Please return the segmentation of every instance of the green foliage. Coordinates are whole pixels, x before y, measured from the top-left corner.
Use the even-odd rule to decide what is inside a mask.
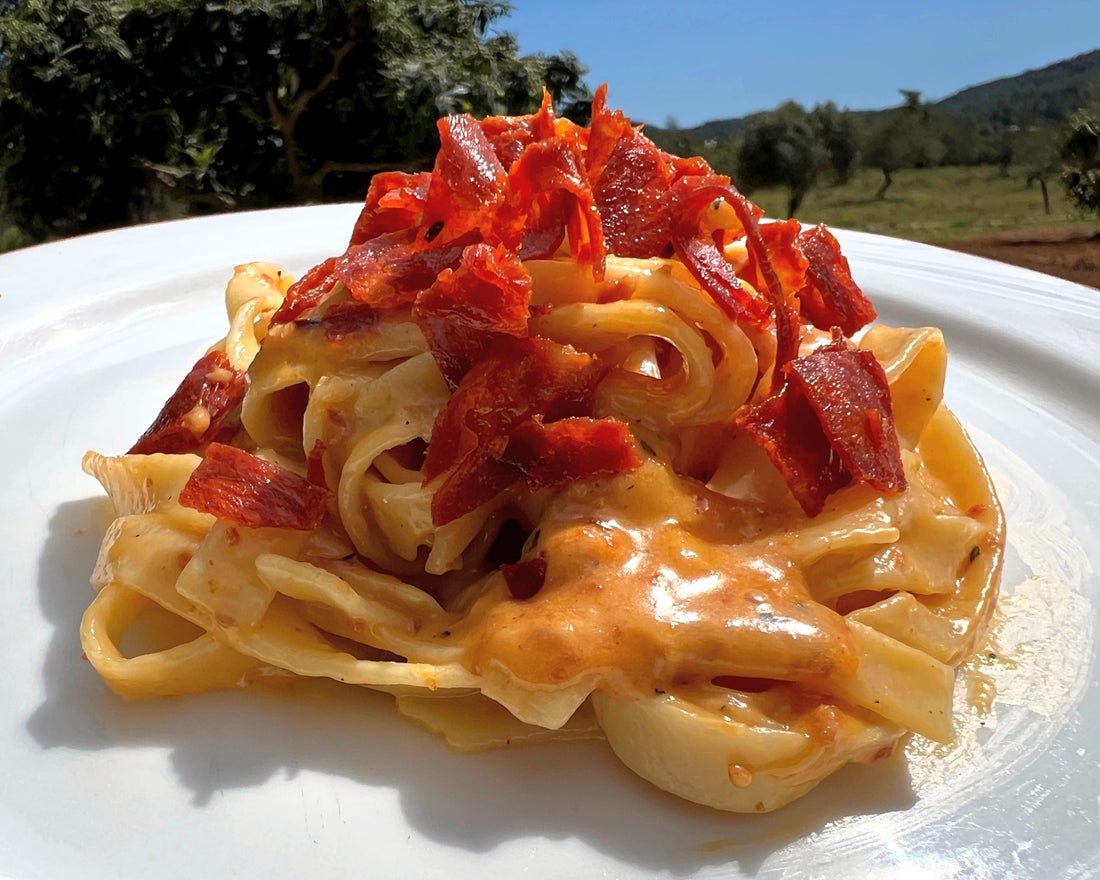
[[[545,84],[561,112],[582,119],[591,103],[580,63],[572,54],[520,57],[514,37],[490,31],[510,7],[489,0],[28,0],[0,14],[0,210],[33,239],[195,211],[361,197],[371,174],[384,168],[421,168],[429,165],[438,144],[436,120],[446,113],[525,113],[536,108]]]
[[[876,118],[866,138],[863,154],[865,164],[882,171],[884,179],[876,198],[884,197],[893,180],[893,173],[902,168],[928,168],[940,164],[945,152],[945,147],[937,132],[931,112],[921,101],[919,92],[901,90],[905,100],[904,105],[881,114]]]
[[[841,184],[847,183],[858,164],[859,154],[859,144],[857,126],[852,113],[839,111],[833,101],[817,106],[809,113],[808,120],[822,145],[828,153],[828,165],[834,179],[834,183]]]
[[[941,143],[943,152],[940,164],[957,166],[1000,165],[1005,161],[1011,161],[1014,141],[1013,132],[1005,129],[998,129],[943,112],[932,108],[929,120],[930,127]]]
[[[1046,215],[1052,214],[1052,208],[1048,181],[1057,176],[1061,166],[1055,129],[1051,127],[1034,127],[1027,130],[1010,133],[1011,141],[1010,147],[1011,161],[1021,164],[1025,174],[1027,187],[1038,183]]]
[[[83,4],[69,2],[46,5],[29,1],[0,19],[3,60],[0,70],[1,167],[4,183],[0,200],[6,214],[35,238],[44,237],[53,227],[50,218],[67,213],[116,215],[124,208],[133,170],[111,160],[111,145],[123,137],[116,114],[118,90],[99,87],[100,80],[128,69],[133,59],[118,30],[119,17],[114,4],[104,0]]]
[[[735,178],[740,186],[749,192],[763,186],[785,186],[788,191],[787,217],[793,216],[808,192],[819,180],[824,173],[831,173],[834,182],[846,182],[854,169],[858,154],[855,126],[850,114],[842,113],[832,104],[820,105],[808,113],[799,104],[788,102],[773,112],[756,118],[749,123],[739,150]]]
[[[702,155],[716,172],[728,176],[732,179],[737,177],[739,158],[743,144],[741,138],[728,138],[714,143],[705,145],[691,153],[680,155]]]
[[[772,113],[750,125],[746,132],[739,152],[736,179],[740,187],[748,193],[763,186],[786,186],[790,194],[786,216],[793,216],[805,196],[829,161],[829,153],[804,109],[793,102],[788,102]]]
[[[1085,211],[1100,212],[1100,104],[1088,110],[1082,110],[1073,117],[1061,142],[1060,153],[1063,164],[1061,178],[1071,201]]]

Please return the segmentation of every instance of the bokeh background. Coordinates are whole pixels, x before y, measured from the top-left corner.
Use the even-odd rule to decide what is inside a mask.
[[[447,113],[514,114],[533,111],[547,88],[559,113],[584,123],[595,86],[608,81],[611,99],[667,151],[703,155],[771,214],[913,239],[990,256],[1100,288],[1100,4],[1093,0],[1035,3],[931,0],[920,6],[859,2],[744,5],[684,2],[411,0],[0,0],[0,250],[108,228],[215,212],[360,199],[377,170],[430,168],[437,144],[436,120]]]

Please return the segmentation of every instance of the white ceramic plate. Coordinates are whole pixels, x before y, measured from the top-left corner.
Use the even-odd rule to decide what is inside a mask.
[[[123,451],[144,428],[203,348],[223,332],[222,290],[234,264],[253,259],[275,259],[297,273],[343,247],[358,209],[351,205],[256,213],[152,226],[72,240],[0,257],[0,514],[0,633],[0,875],[14,878],[377,877],[950,877],[1096,876],[1100,870],[1100,681],[1096,671],[1100,503],[1100,293],[1030,272],[919,245],[859,234],[841,235],[855,273],[888,323],[941,326],[952,351],[947,399],[971,430],[994,472],[1008,512],[1010,543],[999,642],[976,683],[994,682],[998,696],[987,719],[978,719],[960,693],[959,746],[939,757],[917,748],[888,767],[848,768],[792,807],[770,816],[726,816],[677,801],[634,778],[598,742],[468,756],[451,753],[441,742],[397,717],[385,695],[323,688],[295,699],[247,692],[129,704],[108,693],[80,655],[76,626],[91,592],[87,582],[107,513],[98,486],[78,468],[84,450]]]

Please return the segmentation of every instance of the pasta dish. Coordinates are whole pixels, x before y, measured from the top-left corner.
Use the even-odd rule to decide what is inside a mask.
[[[728,811],[768,811],[794,800],[845,763],[883,759],[909,731],[942,743],[952,740],[954,671],[975,650],[995,603],[1004,539],[1003,516],[981,459],[942,399],[947,353],[939,330],[882,327],[828,229],[771,220],[703,160],[672,157],[608,105],[600,89],[588,128],[556,117],[549,101],[528,117],[444,118],[432,172],[376,174],[346,248],[295,278],[269,262],[238,265],[226,289],[228,333],[199,358],[152,424],[124,455],[86,454],[83,468],[102,483],[116,511],[91,579],[97,592],[81,623],[82,650],[110,689],[132,698],[199,692],[287,676],[319,677],[390,692],[400,711],[465,750],[601,734],[631,771],[683,798]],[[186,634],[148,651],[125,651],[125,635],[152,610],[179,618]]]

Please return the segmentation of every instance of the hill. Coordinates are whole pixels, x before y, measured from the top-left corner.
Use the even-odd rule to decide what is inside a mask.
[[[948,115],[959,117],[969,122],[1000,128],[1059,122],[1090,101],[1100,99],[1100,48],[1044,67],[965,88],[929,106]],[[742,134],[753,119],[764,114],[757,113],[742,117],[709,121],[693,128],[677,130],[676,134],[686,135],[700,142],[719,141]],[[646,133],[660,144],[672,134],[666,129],[646,124]],[[859,110],[856,115],[870,121],[885,110]]]
[[[1090,100],[1100,98],[1100,49],[1041,68],[967,88],[938,102],[934,106],[943,111],[977,122],[987,122],[1002,126],[1038,124],[1062,121]]]

